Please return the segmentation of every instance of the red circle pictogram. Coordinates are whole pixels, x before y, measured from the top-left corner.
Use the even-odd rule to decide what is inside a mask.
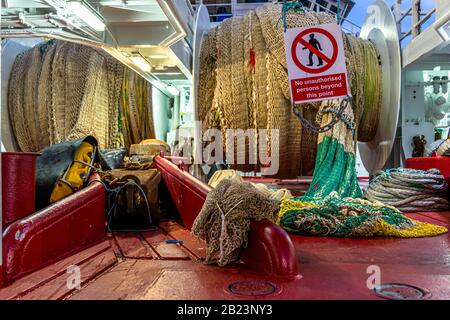
[[[292,44],[291,49],[291,55],[293,60],[297,67],[304,71],[308,73],[321,73],[326,71],[333,66],[337,59],[338,53],[338,46],[336,40],[331,33],[326,30],[319,28],[311,28],[303,31],[296,36]],[[298,44],[301,44],[322,58],[326,62],[323,67],[317,68],[310,68],[302,64],[299,60],[297,56],[296,49]],[[333,49],[333,53],[331,57],[328,57],[314,47],[310,45],[307,41],[303,39],[304,36],[311,33],[320,33],[326,36],[330,41],[332,45]]]

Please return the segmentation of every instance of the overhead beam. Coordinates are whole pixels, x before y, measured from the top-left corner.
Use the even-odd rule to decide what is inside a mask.
[[[42,2],[37,0],[36,1],[24,0],[2,0],[2,8],[8,9],[17,8],[49,8],[49,6]]]
[[[166,16],[159,7],[154,9],[153,11],[141,11],[129,10],[125,8],[113,7],[108,6],[100,8],[100,12],[105,19],[106,20],[111,23],[119,23],[117,22],[129,23],[149,21],[168,21]]]

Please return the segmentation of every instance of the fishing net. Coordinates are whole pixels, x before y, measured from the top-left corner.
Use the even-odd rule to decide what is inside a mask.
[[[199,70],[198,97],[196,117],[196,120],[205,119],[206,115],[211,111],[216,83],[216,74],[215,70],[217,57],[214,55],[216,51],[216,31],[212,29],[205,37],[201,45],[200,58],[199,56],[200,65],[205,66]]]
[[[355,166],[354,116],[351,104],[341,100],[333,100],[322,103],[317,116],[318,121],[323,127],[331,122],[338,114],[341,119],[329,130],[318,135],[318,145],[313,178],[306,196],[313,197],[323,197],[328,195],[333,191],[337,191],[340,196],[345,197],[360,197],[362,193],[357,182]]]
[[[39,125],[41,136],[41,144],[38,149],[43,149],[55,141],[54,132],[51,128],[51,124],[52,86],[48,84],[52,83],[52,73],[53,61],[56,50],[56,45],[55,41],[48,41],[40,47],[43,55],[43,59],[41,71],[38,83],[38,99],[37,112],[39,116]]]
[[[245,142],[246,150],[266,150],[266,156],[272,155],[278,151],[279,159],[278,177],[293,177],[312,174],[317,144],[318,134],[302,126],[291,110],[289,86],[284,45],[284,24],[282,4],[267,4],[259,7],[243,16],[229,18],[209,31],[202,44],[200,55],[200,69],[197,114],[204,130],[211,128],[221,129],[223,142],[226,142],[226,129],[256,129],[253,145],[259,148],[250,148],[249,141]],[[374,136],[378,127],[379,113],[381,102],[381,67],[379,63],[377,49],[373,43],[344,34],[345,54],[351,92],[355,127],[355,139],[361,136],[361,141],[370,141]],[[285,12],[286,28],[302,27],[334,22],[336,17],[328,14],[299,10]],[[312,122],[321,104],[314,102],[300,105],[308,122]],[[247,160],[245,165],[237,168],[243,171],[259,171],[259,164],[249,166]],[[250,159],[250,152],[246,151],[245,155],[235,150],[234,157]],[[267,135],[261,137],[259,129],[267,129]],[[272,129],[279,131],[277,137],[272,135]]]
[[[244,16],[226,20],[214,30],[211,36],[217,35],[216,52],[211,51],[209,36],[202,47],[200,70],[216,70],[213,82],[208,74],[200,72],[200,83],[215,85],[213,98],[206,90],[199,90],[199,101],[212,101],[211,112],[206,112],[210,104],[202,102],[199,120],[207,120],[206,128],[213,126],[224,131],[228,128],[236,128],[238,124],[244,129],[269,129],[269,135],[265,141],[258,140],[258,146],[265,144],[269,154],[278,149],[280,168],[277,177],[294,177],[300,174],[313,174],[312,181],[305,196],[292,198],[290,194],[280,190],[272,199],[281,200],[281,206],[278,210],[278,202],[267,203],[271,191],[265,186],[260,184],[256,186],[261,193],[255,193],[255,185],[225,179],[210,193],[202,210],[194,223],[193,233],[207,242],[207,263],[217,263],[220,267],[237,260],[241,248],[245,247],[251,220],[266,218],[272,219],[273,210],[279,211],[277,223],[288,231],[306,235],[349,237],[387,236],[394,237],[413,237],[434,236],[447,232],[446,228],[416,221],[405,216],[399,210],[388,204],[361,199],[362,193],[357,180],[355,166],[355,152],[358,135],[364,141],[370,141],[377,132],[381,102],[381,68],[376,47],[369,41],[364,41],[345,34],[346,60],[352,97],[344,100],[335,100],[291,106],[284,48],[283,24],[290,28],[333,22],[333,17],[323,13],[288,11],[282,22],[282,5],[273,4],[260,7]],[[271,136],[270,129],[279,129],[279,134],[276,138]],[[243,49],[241,43],[234,43],[234,37],[240,41],[242,37],[243,30]],[[238,56],[241,52],[244,56],[243,60]]]
[[[10,75],[8,85],[8,106],[9,116],[11,120],[11,125],[15,135],[18,145],[21,150],[32,150],[33,147],[26,129],[27,125],[23,110],[23,93],[20,84],[24,83],[25,72],[26,64],[30,61],[29,56],[31,55],[31,51],[26,51],[26,52],[19,54],[14,61]]]
[[[124,73],[120,103],[119,107],[120,121],[120,126],[122,129],[123,137],[125,145],[128,149],[132,144],[136,144],[146,139],[150,139],[155,137],[153,120],[153,116],[151,97],[151,86],[148,82],[133,71],[127,68]]]
[[[70,48],[70,43],[66,42],[58,41],[56,45],[56,50],[53,61],[51,80],[52,92],[52,102],[50,108],[50,127],[53,132],[54,140],[50,142],[53,144],[59,143],[65,140],[65,116],[66,96],[65,73],[65,69],[68,52]]]
[[[119,115],[119,106],[124,75],[126,68],[117,60],[111,56],[106,55],[108,94],[109,125],[108,132],[108,145],[115,148],[120,148],[124,146],[123,137],[119,123],[120,122]],[[143,98],[151,104],[151,93],[149,96]],[[153,129],[153,122],[152,111],[149,115]]]
[[[301,172],[306,176],[312,176],[314,172],[315,161],[317,154],[317,149],[318,133],[315,132],[301,125],[301,153],[300,162],[301,168],[300,172]],[[312,122],[316,120],[317,110],[309,108],[304,110],[304,116],[307,121]]]
[[[415,221],[405,216],[397,209],[386,204],[361,199],[362,192],[358,184],[355,167],[356,140],[371,141],[378,130],[379,114],[382,101],[381,81],[382,77],[378,50],[372,42],[344,34],[345,55],[351,94],[351,98],[344,100],[335,100],[291,106],[283,36],[284,28],[293,28],[334,22],[334,17],[329,14],[295,10],[283,12],[281,3],[262,6],[242,17],[228,19],[210,32],[211,36],[217,35],[216,51],[211,50],[209,35],[202,48],[201,70],[215,70],[215,79],[210,84],[215,86],[213,98],[207,90],[199,91],[200,101],[212,101],[211,113],[203,104],[199,119],[204,121],[203,127],[215,126],[223,131],[236,124],[235,115],[243,114],[243,110],[248,110],[248,125],[242,122],[243,129],[279,129],[278,139],[272,139],[270,132],[264,141],[258,140],[258,146],[265,144],[269,154],[278,148],[280,165],[278,176],[294,177],[300,174],[313,174],[312,182],[305,196],[289,199],[281,195],[282,201],[278,222],[286,230],[308,235],[355,236],[384,236],[407,237],[432,236],[446,232],[445,228]],[[215,223],[215,229],[210,227],[209,243],[215,243],[213,252],[218,252],[219,237],[224,235],[218,231],[220,223],[220,214],[216,213],[207,221],[204,216],[196,222],[196,228],[208,229],[205,225],[210,226]],[[237,58],[237,53],[242,51],[242,46],[233,42],[234,34],[241,40],[239,24],[243,24],[244,35],[243,60]],[[200,82],[207,83],[206,74],[201,71]],[[240,69],[243,62],[243,76],[231,71]],[[239,88],[245,88],[247,95],[236,92]],[[242,79],[246,80],[243,86],[239,85]],[[229,30],[233,30],[232,35],[230,40]],[[206,206],[214,207],[209,201]]]
[[[400,210],[409,211],[445,209],[449,208],[446,191],[447,185],[443,176],[437,170],[421,171],[415,170],[395,169],[379,173],[363,195],[367,200],[361,199],[362,193],[357,181],[355,166],[355,132],[353,111],[349,103],[341,115],[341,120],[336,123],[331,130],[319,134],[318,138],[319,142],[314,173],[310,187],[304,196],[282,201],[278,222],[285,230],[305,235],[351,237],[387,236],[394,237],[417,237],[434,236],[447,232],[447,228],[413,220],[402,214]],[[332,101],[322,104],[318,114],[318,121],[323,127],[332,120],[338,112],[339,101]]]
[[[207,245],[207,253],[205,262],[209,264],[216,263],[220,266],[224,266],[238,259],[241,249],[247,246],[249,229],[251,221],[265,219],[275,222],[279,208],[279,202],[272,200],[270,196],[257,190],[251,183],[245,182],[238,182],[228,179],[223,179],[208,195],[205,204],[193,224],[192,233],[196,236],[206,241]]]
[[[151,86],[142,78],[134,75],[133,80],[125,82],[134,88],[126,90],[132,94],[125,97],[127,104],[125,115],[130,119],[128,127],[119,123],[119,116],[125,67],[118,61],[101,50],[73,43],[57,40],[51,40],[41,43],[17,56],[11,71],[8,88],[8,108],[12,127],[21,151],[38,151],[50,145],[90,135],[96,136],[100,148],[116,148],[124,145],[121,130],[134,135],[129,139],[130,143],[137,143],[146,138],[154,138],[154,129],[151,105]]]
[[[417,237],[434,236],[447,232],[447,228],[413,220],[403,215],[399,209],[406,211],[416,211],[421,208],[431,210],[448,208],[449,204],[446,195],[447,186],[444,178],[435,169],[427,172],[412,170],[397,169],[380,173],[374,180],[364,194],[367,200],[361,199],[362,194],[358,184],[355,169],[354,141],[351,123],[352,118],[351,111],[347,106],[345,116],[346,121],[340,121],[329,131],[319,135],[319,142],[313,179],[309,189],[304,196],[282,201],[278,222],[285,230],[305,235],[352,237],[387,236],[394,237]],[[333,112],[324,112],[322,116],[322,125],[333,117]],[[319,114],[331,108],[322,106]]]
[[[29,134],[29,138],[32,148],[36,149],[40,147],[40,140],[41,136],[39,124],[39,116],[36,111],[38,108],[38,80],[40,75],[42,64],[42,60],[43,56],[39,47],[37,46],[31,49],[29,59],[31,60],[27,63],[27,67],[25,71],[25,76],[23,85],[30,89],[23,92],[23,116],[25,117],[27,130]]]
[[[417,237],[434,236],[448,232],[445,227],[430,224],[413,220],[405,216],[396,208],[377,202],[371,202],[363,199],[347,198],[340,197],[336,192],[332,193],[324,198],[310,197],[299,197],[282,201],[281,208],[278,219],[279,224],[286,230],[304,235],[348,237],[370,237],[374,236],[397,237]]]
[[[74,140],[88,135],[92,135],[96,137],[100,148],[107,148],[109,140],[109,118],[108,89],[106,62],[103,56],[96,51],[92,50],[86,50],[85,60],[77,58],[77,52],[83,52],[85,48],[74,48],[70,46],[68,52],[66,63],[66,72],[63,78],[66,87],[65,90],[66,99],[64,108],[55,105],[56,110],[65,110],[64,114],[65,118],[63,129],[64,129],[63,140]],[[84,80],[75,73],[84,73],[76,71],[76,68],[83,70],[77,63],[85,63],[87,67]],[[82,86],[76,85],[81,82]],[[76,89],[80,90],[78,94]],[[72,61],[74,58],[76,62]],[[77,104],[70,104],[77,102]]]

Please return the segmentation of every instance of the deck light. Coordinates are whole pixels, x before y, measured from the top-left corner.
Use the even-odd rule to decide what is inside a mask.
[[[149,62],[141,56],[132,56],[130,58],[134,64],[138,66],[142,71],[146,72],[150,72],[151,70],[151,66]]]
[[[71,1],[67,3],[70,10],[71,10],[73,14],[77,16],[93,29],[96,31],[104,31],[105,29],[105,25],[103,21],[94,13],[90,7],[83,2],[75,1]]]
[[[167,57],[167,55],[163,54],[154,54],[147,56],[152,59],[166,59]]]

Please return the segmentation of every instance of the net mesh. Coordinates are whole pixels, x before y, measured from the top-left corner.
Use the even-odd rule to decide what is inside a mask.
[[[130,143],[137,143],[146,138],[155,138],[152,110],[151,87],[147,81],[133,73],[128,72],[126,77],[132,77],[131,81],[125,81],[131,88],[123,89],[125,67],[118,61],[101,50],[74,43],[57,40],[51,40],[39,44],[17,56],[11,71],[8,88],[8,106],[11,123],[20,151],[38,151],[50,145],[90,135],[97,137],[100,148],[116,148],[124,145],[118,137],[122,135],[121,131],[134,134],[126,140]],[[128,122],[119,129],[121,96],[126,103]]]
[[[286,230],[304,235],[350,237],[370,237],[374,236],[397,237],[416,237],[434,236],[448,232],[445,227],[422,222],[416,221],[405,216],[396,208],[379,203],[375,203],[362,199],[344,198],[334,192],[324,198],[299,197],[288,200],[283,200],[278,220],[279,224]]]
[[[193,225],[192,232],[195,236],[205,240],[207,244],[207,254],[205,263],[216,263],[220,266],[224,266],[238,259],[241,248],[245,248],[247,245],[251,221],[255,220],[268,219],[275,222],[279,208],[279,202],[272,200],[269,195],[259,191],[250,183],[246,182],[237,182],[230,179],[223,179],[208,195],[205,203],[201,211],[197,217]]]
[[[245,15],[224,20],[220,25],[210,30],[201,47],[200,60],[198,119],[203,122],[203,129],[215,127],[221,130],[226,143],[226,128],[252,129],[267,129],[268,133],[263,141],[256,130],[256,144],[259,148],[263,143],[269,156],[272,151],[279,151],[279,165],[278,177],[296,177],[300,175],[311,175],[317,135],[302,127],[291,111],[289,86],[284,45],[284,30],[281,4],[270,4],[257,7],[256,12],[250,12]],[[377,131],[381,98],[381,67],[378,62],[378,53],[376,47],[369,41],[361,40],[349,35],[344,34],[345,51],[350,87],[353,99],[352,104],[355,124],[358,128],[355,137],[361,137],[361,141],[370,141]],[[286,15],[287,28],[302,27],[334,22],[335,18],[327,13],[288,11]],[[301,107],[308,110],[305,114],[310,121],[321,106],[319,102],[301,104]],[[244,171],[259,170],[258,165],[239,167]],[[271,135],[271,129],[279,130],[278,139]],[[246,143],[246,159],[250,158],[247,152],[256,148],[249,148]]]

